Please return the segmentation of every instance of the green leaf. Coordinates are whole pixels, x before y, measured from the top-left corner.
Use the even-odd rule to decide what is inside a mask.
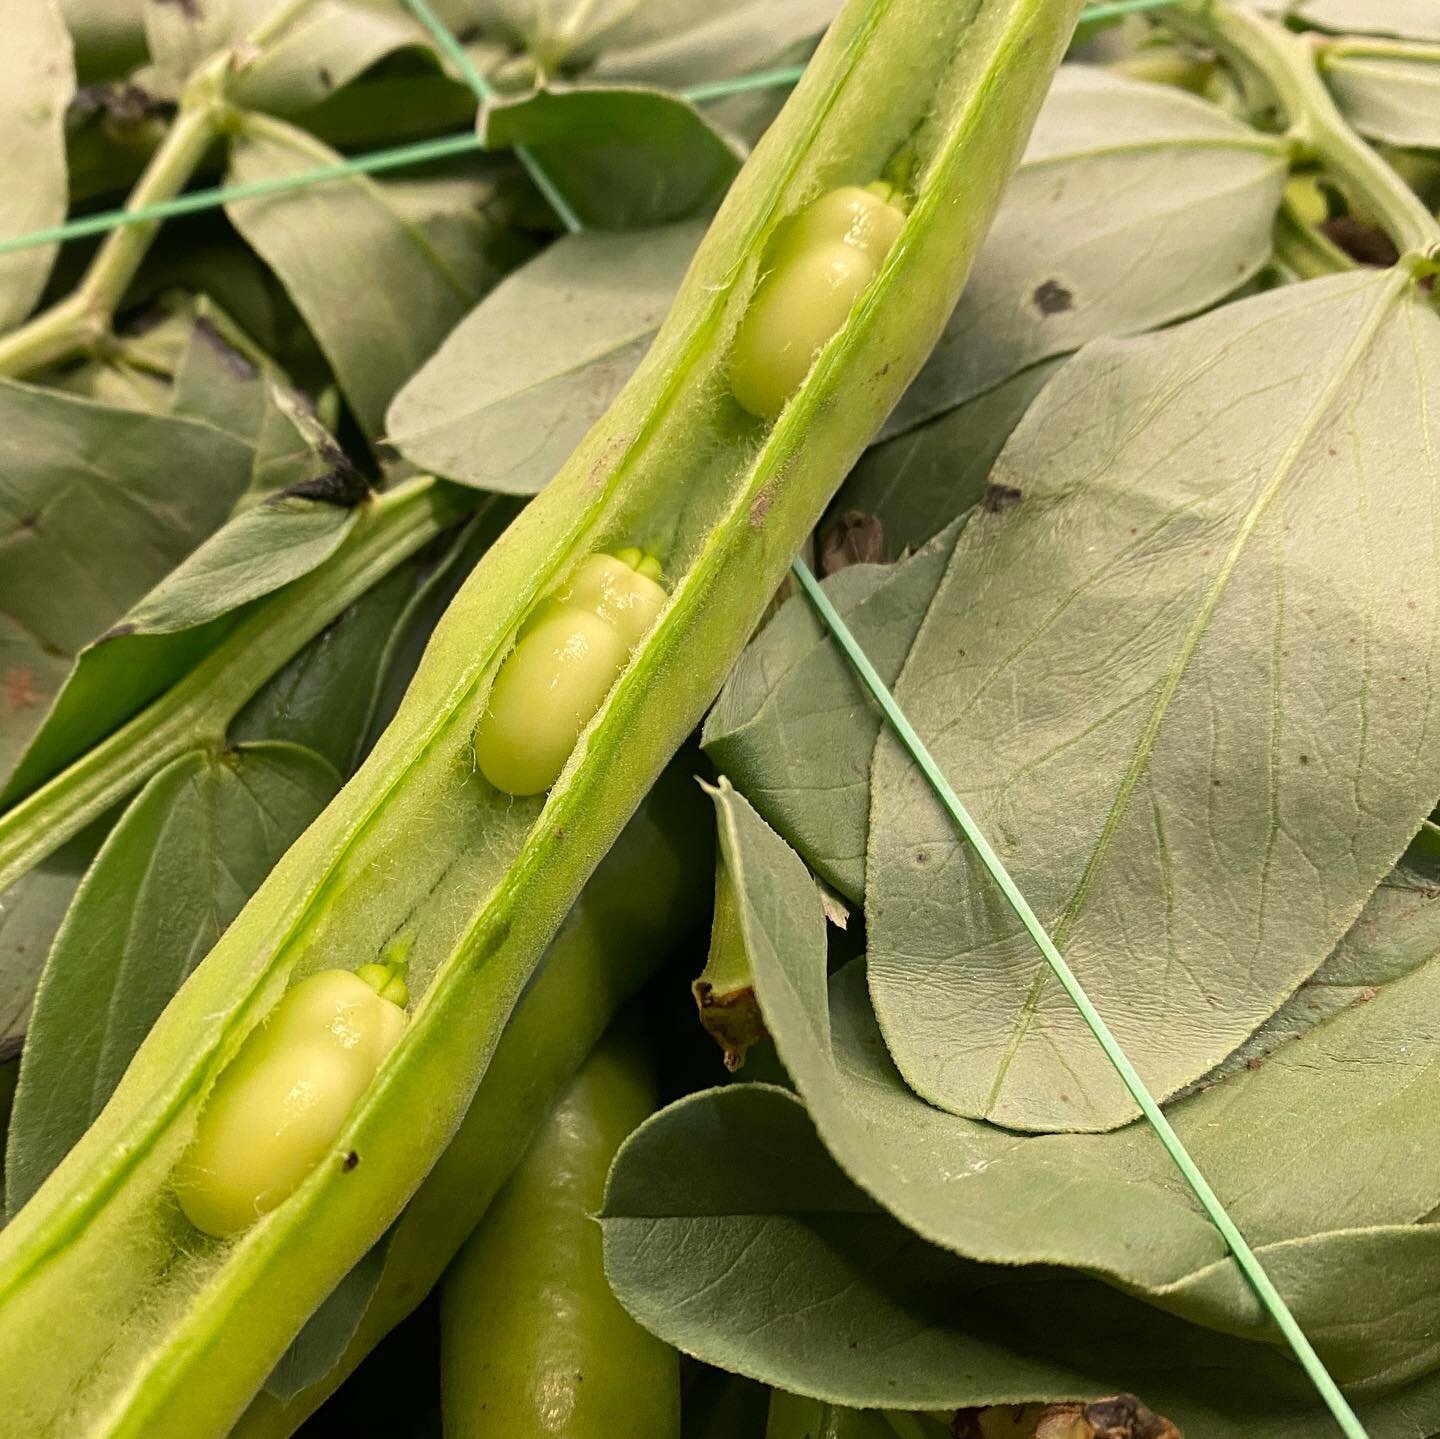
[[[281,494],[233,518],[190,553],[116,624],[80,652],[46,715],[17,762],[0,800],[20,797],[127,718],[189,670],[240,618],[246,606],[319,567],[342,543],[357,520],[365,487],[343,456],[318,426],[293,411],[271,409],[298,453],[286,457],[285,467],[315,470],[317,460],[330,467],[297,485],[297,493]],[[120,494],[109,500],[107,512],[124,518],[134,499]],[[105,547],[105,534],[86,534],[85,544],[97,552]],[[211,443],[235,444],[207,427]],[[26,589],[39,600],[38,581],[31,579]],[[75,552],[79,544],[67,533],[62,540]],[[132,464],[144,463],[141,455],[123,457]],[[75,519],[77,528],[91,519],[83,514]]]
[[[310,6],[251,62],[239,70],[229,91],[236,105],[274,115],[292,115],[324,101],[386,57],[404,49],[419,48],[433,52],[433,40],[403,4],[376,3],[372,0],[323,0]],[[231,38],[241,38],[233,25]]]
[[[557,82],[520,99],[498,101],[482,107],[479,123],[480,138],[490,150],[525,145],[586,227],[633,229],[687,217],[715,205],[740,167],[739,148],[710,125],[692,104],[662,91],[630,87],[560,86]]]
[[[230,203],[225,209],[238,230],[276,272],[321,345],[350,404],[369,435],[377,434],[392,395],[420,366],[493,279],[482,251],[474,253],[464,271],[447,258],[419,225],[388,199],[385,186],[365,176],[355,175],[323,185]],[[338,153],[291,125],[254,114],[246,116],[231,145],[228,181],[242,184],[284,176],[340,160]]]
[[[801,595],[789,600],[756,640],[745,650],[707,718],[701,740],[708,756],[804,855],[816,872],[853,902],[863,900],[870,769],[881,717],[861,694],[850,667]],[[954,548],[959,526],[953,525],[911,558],[893,566],[851,565],[825,582],[828,593],[883,677],[890,681],[898,674]]]
[[[1311,1439],[1324,1430],[1324,1413],[1300,1370],[1272,1349],[1190,1326],[1093,1281],[1042,1269],[1018,1271],[977,1265],[925,1244],[869,1201],[825,1154],[799,1102],[785,1090],[737,1084],[682,1099],[635,1131],[615,1159],[602,1214],[607,1275],[620,1301],[649,1329],[703,1361],[796,1392],[857,1408],[936,1409],[1092,1398],[1128,1389],[1200,1439]],[[1382,1398],[1358,1401],[1371,1439],[1429,1439],[1440,1419],[1440,1376]]]
[[[18,1058],[32,1007],[36,984],[53,940],[79,884],[104,839],[111,820],[105,816],[65,844],[0,895],[0,1065]]]
[[[1440,829],[1427,821],[1395,867],[1371,895],[1359,917],[1321,967],[1243,1045],[1200,1082],[1209,1085],[1242,1067],[1252,1067],[1287,1043],[1353,1005],[1371,1001],[1381,987],[1405,975],[1440,952],[1440,836]]]
[[[1295,19],[1317,29],[1346,33],[1391,35],[1408,39],[1440,41],[1440,17],[1430,0],[1286,0],[1279,8]],[[1273,0],[1267,2],[1274,8]]]
[[[529,494],[540,490],[617,394],[652,341],[703,231],[703,226],[686,222],[641,236],[588,233],[564,237],[501,283],[461,323],[396,397],[387,416],[388,439],[413,463],[455,480],[506,493]]]
[[[865,995],[864,965],[857,961],[827,981],[824,920],[817,890],[801,862],[738,795],[723,785],[716,795],[723,856],[733,880],[757,995],[767,1027],[827,1147],[854,1180],[916,1234],[969,1258],[1000,1264],[1053,1263],[1099,1275],[1213,1328],[1275,1339],[1267,1320],[1226,1254],[1224,1245],[1144,1122],[1104,1134],[1024,1136],[933,1108],[907,1088],[891,1063]],[[1417,933],[1388,901],[1371,902],[1371,944],[1381,924],[1397,978],[1368,1003],[1348,1010],[1250,1068],[1169,1108],[1170,1119],[1327,1360],[1349,1381],[1393,1380],[1435,1364],[1435,1331],[1416,1316],[1431,1309],[1440,1262],[1440,1230],[1425,1222],[1440,1195],[1440,1161],[1426,1153],[1428,1117],[1440,1091],[1440,1026],[1433,1022],[1440,969],[1433,933]],[[1377,1268],[1395,1276],[1381,1286],[1361,1282]]]
[[[4,45],[0,55],[0,173],[7,177],[0,187],[0,238],[9,238],[54,226],[65,219],[68,198],[64,124],[66,108],[75,91],[75,78],[71,43],[57,0],[28,0],[7,13]],[[0,256],[0,333],[24,319],[42,291],[58,248],[54,244]]]
[[[6,559],[0,573],[0,626],[6,662],[3,690],[6,721],[0,741],[0,774],[10,772],[40,721],[70,658],[115,622],[223,521],[250,478],[250,452],[233,438],[203,423],[103,406],[4,380],[0,385],[0,547]],[[7,794],[19,792],[13,777]]]
[[[1440,364],[1440,319],[1405,275],[1393,272],[1309,281],[1238,303],[1154,338],[1096,344],[1065,367],[1026,414],[993,472],[1009,503],[966,527],[896,687],[897,696],[1152,1091],[1172,1095],[1232,1052],[1321,964],[1429,813],[1440,779],[1427,763],[1433,590],[1417,578],[1432,561],[1430,371]],[[1106,1129],[1134,1117],[1133,1103],[1072,1006],[897,743],[881,740],[874,768],[867,887],[872,992],[885,1036],[907,1081],[933,1103],[1020,1129]]]
[[[433,577],[436,562],[422,554],[401,564],[354,603],[281,669],[238,714],[228,730],[231,740],[273,738],[303,745],[323,755],[341,774],[348,775],[359,761],[390,666],[398,633],[418,596]]]
[[[82,882],[50,952],[31,1017],[7,1151],[6,1201],[13,1216],[98,1115],[161,1010],[288,847],[339,788],[339,777],[325,761],[296,745],[264,743],[219,753],[197,752],[168,766],[146,785],[113,828]]]
[[[1374,44],[1348,40],[1335,43],[1323,53],[1323,75],[1344,115],[1366,137],[1400,146],[1440,149],[1440,52],[1430,46],[1408,57],[1397,44]]]
[[[950,522],[982,501],[993,462],[1026,410],[1064,360],[1054,359],[1038,363],[989,390],[903,433],[869,447],[853,470],[830,507],[832,516],[853,509],[877,516],[882,522],[890,554],[922,546]]]
[[[703,0],[653,0],[642,6],[624,4],[596,7],[589,29],[574,43],[567,58],[572,66],[584,70],[587,79],[607,82],[636,82],[675,90],[702,81],[714,81],[768,68],[821,34],[840,8],[840,0],[787,0],[778,6],[771,0],[733,0],[722,6]]]
[[[1250,129],[1208,103],[1173,88],[1138,82],[1077,64],[1061,68],[962,299],[933,354],[881,433],[891,436],[977,395],[1043,359],[1064,354],[1099,336],[1143,332],[1214,304],[1256,273],[1271,254],[1271,229],[1289,169],[1286,142]]]

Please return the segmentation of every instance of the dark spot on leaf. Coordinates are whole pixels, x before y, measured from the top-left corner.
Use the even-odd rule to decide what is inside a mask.
[[[185,18],[193,22],[198,22],[202,17],[202,10],[199,0],[153,0],[153,3],[171,5],[178,9]]]
[[[1407,608],[1412,611],[1415,611],[1418,607],[1416,600],[1411,599],[1407,601]]]
[[[1386,233],[1376,226],[1353,216],[1335,216],[1319,225],[1320,231],[1351,258],[1363,265],[1384,268],[1394,265],[1399,257],[1396,247]]]
[[[1212,781],[1212,787],[1220,787],[1222,783],[1221,779],[1215,777]]]
[[[203,316],[196,320],[194,329],[196,336],[206,344],[217,356],[226,370],[236,379],[244,381],[253,381],[259,374],[258,367],[230,343],[225,338],[211,321]]]
[[[1308,754],[1302,753],[1299,756],[1299,763],[1303,766],[1309,764],[1310,758]]]
[[[1246,1068],[1250,1070],[1259,1070],[1262,1066],[1263,1060],[1258,1057],[1252,1057],[1246,1060]]]
[[[915,859],[917,864],[925,865],[928,861],[928,857],[926,853],[922,851],[916,853]]]
[[[342,1163],[342,1168],[344,1172],[349,1172],[354,1170],[358,1165],[360,1161],[360,1157],[357,1152],[352,1150],[347,1153]]]
[[[1021,501],[1023,492],[1019,488],[992,482],[986,486],[979,507],[986,513],[998,513],[1013,507]]]
[[[886,540],[883,523],[877,516],[858,510],[850,510],[841,514],[822,538],[819,555],[819,565],[822,576],[828,576],[856,563],[883,563],[886,559]]]
[[[318,68],[317,74],[322,86],[327,89],[333,89],[334,85],[333,77],[329,69],[323,65]]]
[[[760,528],[763,524],[766,515],[773,502],[774,497],[771,488],[767,485],[756,497],[750,508],[749,523],[754,528]]]
[[[1047,316],[1065,312],[1073,309],[1073,294],[1057,280],[1051,279],[1045,281],[1035,289],[1032,298],[1035,306],[1041,314]]]

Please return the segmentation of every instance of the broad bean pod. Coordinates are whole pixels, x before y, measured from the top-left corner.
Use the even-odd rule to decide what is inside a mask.
[[[233,1439],[286,1439],[325,1401],[383,1337],[421,1303],[481,1219],[571,1075],[578,1069],[615,1014],[687,935],[701,925],[712,843],[712,819],[692,776],[700,757],[687,748],[672,762],[589,881],[517,1004],[460,1128],[388,1236],[380,1278],[343,1353],[327,1374],[286,1400],[266,1390],[255,1398],[233,1432]]]
[[[655,1110],[657,1096],[653,1073],[634,1024],[623,1024],[601,1043],[557,1103],[497,1201],[444,1276],[441,1304],[441,1370],[445,1439],[478,1439],[503,1434],[508,1439],[678,1439],[680,1420],[679,1355],[628,1315],[610,1291],[604,1275],[600,1229],[591,1216],[601,1207],[609,1165],[626,1136]]]
[[[402,706],[360,770],[280,863],[162,1015],[92,1128],[0,1237],[0,1433],[34,1439],[95,1435],[199,1438],[227,1433],[314,1307],[394,1220],[459,1126],[517,998],[583,883],[712,698],[824,504],[928,353],[958,293],[1076,19],[1079,0],[849,0],[721,208],[646,359],[564,468],[486,554],[438,627]],[[201,1240],[176,1201],[175,1176],[214,1084],[285,990],[342,955],[357,968],[398,943],[407,946],[412,1017],[322,1160],[282,1204],[230,1240]],[[498,669],[540,601],[569,582],[589,555],[640,540],[660,554],[670,583],[666,607],[634,650],[543,800],[498,794],[474,770],[473,739]],[[822,192],[879,175],[904,148],[913,205],[881,268],[772,424],[745,413],[726,383],[727,358],[776,230]]]

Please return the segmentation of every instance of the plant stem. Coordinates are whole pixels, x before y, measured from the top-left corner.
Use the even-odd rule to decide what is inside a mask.
[[[1317,160],[1341,188],[1385,229],[1402,255],[1433,255],[1440,247],[1440,225],[1399,176],[1355,133],[1338,110],[1318,74],[1315,49],[1309,41],[1259,14],[1214,0],[1190,0],[1162,14],[1162,25],[1210,46],[1239,69],[1261,80],[1275,95],[1306,157]]]
[[[0,893],[94,819],[138,789],[157,769],[200,745],[223,744],[229,721],[274,673],[373,584],[474,507],[478,494],[422,476],[369,501],[353,532],[331,558],[310,573],[254,605],[236,627],[186,675],[110,735],[0,817]]]
[[[0,376],[20,376],[73,356],[101,343],[159,228],[159,219],[121,226],[106,235],[75,291],[0,340]],[[174,199],[189,183],[207,151],[223,132],[227,110],[224,93],[231,74],[251,61],[316,0],[289,0],[269,13],[251,33],[201,66],[187,84],[171,127],[151,157],[125,204],[125,211],[134,212]]]

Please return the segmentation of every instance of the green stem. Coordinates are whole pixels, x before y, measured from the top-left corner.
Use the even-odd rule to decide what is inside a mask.
[[[229,721],[275,672],[379,579],[462,516],[479,496],[423,476],[371,501],[349,538],[325,564],[259,603],[205,658],[168,690],[0,818],[0,893],[91,821],[142,786],[161,767],[198,746],[223,743]]]
[[[1287,201],[1277,216],[1274,232],[1275,259],[1301,279],[1311,279],[1354,270],[1358,265],[1328,238],[1303,220]]]
[[[1351,128],[1335,105],[1318,72],[1312,43],[1259,14],[1213,0],[1189,0],[1162,14],[1163,25],[1210,46],[1235,67],[1262,81],[1274,93],[1306,157],[1316,159],[1341,188],[1385,229],[1402,255],[1429,255],[1440,248],[1440,225],[1406,184]]]
[[[75,291],[0,340],[0,376],[22,376],[91,348],[103,340],[114,316],[159,230],[159,219],[123,224],[111,230],[100,246]],[[124,212],[135,213],[173,200],[190,182],[205,155],[222,133],[226,115],[225,90],[231,75],[253,60],[315,0],[289,0],[268,14],[250,34],[203,65],[187,83],[174,122],[151,157],[127,201]]]

